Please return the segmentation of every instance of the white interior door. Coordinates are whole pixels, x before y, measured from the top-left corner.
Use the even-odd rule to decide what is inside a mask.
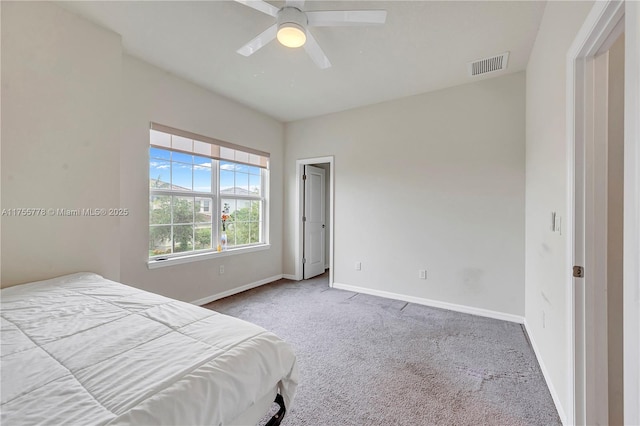
[[[303,176],[304,186],[304,198],[303,227],[304,242],[303,265],[303,279],[307,279],[323,273],[325,265],[325,170],[314,166],[306,165]]]

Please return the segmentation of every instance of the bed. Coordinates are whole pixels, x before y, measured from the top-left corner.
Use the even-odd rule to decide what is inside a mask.
[[[7,288],[1,291],[1,360],[0,423],[4,425],[40,424],[47,425],[126,425],[131,424],[176,425],[252,425],[264,416],[277,398],[280,408],[269,422],[273,425],[279,424],[286,408],[290,407],[297,385],[296,357],[288,343],[259,326],[206,309],[114,282],[92,273],[80,273]]]

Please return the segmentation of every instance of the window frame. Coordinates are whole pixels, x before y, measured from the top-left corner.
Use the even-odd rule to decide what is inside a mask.
[[[269,165],[269,154],[232,144],[152,123],[149,136],[149,148],[147,152],[148,180],[152,179],[150,169],[153,158],[150,153],[152,148],[161,149],[175,153],[187,153],[181,149],[174,149],[153,144],[151,131],[157,131],[181,138],[190,138],[195,142],[203,142],[215,144],[219,147],[227,147],[227,152],[231,151],[249,154],[261,156],[259,159],[264,165],[266,157],[266,166],[237,161],[227,158],[221,158],[194,152],[188,155],[210,158],[211,162],[211,192],[194,191],[194,177],[192,168],[192,190],[173,189],[173,169],[174,165],[173,154],[168,161],[171,165],[169,176],[169,188],[153,188],[149,183],[148,204],[148,268],[153,268],[202,260],[268,249],[270,248],[269,235],[269,217],[268,213],[270,180]],[[258,226],[259,226],[259,242],[231,246],[221,251],[217,250],[222,232],[221,216],[223,199],[256,201],[260,202]],[[241,166],[257,167],[260,171],[260,194],[256,195],[245,194],[223,194],[221,190],[221,162],[227,162]],[[175,244],[173,239],[174,227],[174,197],[186,197],[194,200],[192,249],[187,251],[174,252]],[[208,212],[211,216],[211,248],[195,249],[196,223],[196,216],[201,210],[196,211],[194,201],[199,198],[211,199]],[[171,253],[151,255],[151,230],[153,226],[171,226]],[[166,196],[171,197],[171,218],[169,224],[151,224],[151,201],[153,196]],[[250,172],[246,173],[251,176]]]
[[[218,183],[219,205],[220,213],[222,212],[224,199],[232,199],[237,202],[239,200],[252,202],[253,201],[258,201],[262,204],[259,210],[259,218],[258,222],[260,238],[261,242],[235,245],[232,248],[239,248],[252,246],[266,242],[265,229],[268,227],[264,220],[266,207],[266,198],[265,193],[267,184],[265,185],[268,179],[268,170],[263,168],[259,168],[260,172],[260,193],[257,195],[245,194],[223,194],[220,189],[221,185],[221,182]],[[235,164],[242,164],[225,160],[221,160],[218,164],[218,176],[220,181],[220,174],[222,169],[220,165],[223,161]],[[235,173],[239,173],[234,169],[234,179],[235,177]],[[252,174],[248,171],[249,179]],[[226,235],[229,237],[228,230]]]

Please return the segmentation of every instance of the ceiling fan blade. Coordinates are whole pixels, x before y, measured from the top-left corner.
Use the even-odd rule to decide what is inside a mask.
[[[357,11],[312,11],[306,12],[309,26],[353,26],[376,25],[385,23],[387,14],[386,10],[359,10]]]
[[[287,7],[294,7],[300,9],[301,11],[304,5],[305,1],[305,0],[286,0],[285,5]]]
[[[273,17],[277,17],[279,9],[272,5],[261,0],[234,0],[237,2],[252,8]]]
[[[329,60],[326,56],[321,48],[311,33],[307,30],[307,39],[304,47],[306,51],[309,55],[313,61],[319,68],[324,69],[331,67],[331,64]]]
[[[249,56],[251,55],[277,37],[277,24],[275,24],[268,28],[241,48],[236,52],[244,56]]]

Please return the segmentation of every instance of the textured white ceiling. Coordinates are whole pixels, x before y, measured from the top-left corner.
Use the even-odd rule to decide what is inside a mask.
[[[274,41],[250,57],[244,57],[234,52],[273,23],[275,19],[233,1],[113,1],[61,2],[63,7],[121,35],[126,52],[202,86],[286,122],[440,89],[498,75],[525,70],[545,5],[544,1],[306,1],[304,10],[336,10],[385,9],[388,13],[385,26],[312,28],[313,34],[334,66],[323,71],[316,67],[303,49],[288,49]],[[487,76],[468,78],[466,67],[468,61],[498,54],[510,51],[509,69]],[[281,7],[283,2],[272,1],[275,6]]]

